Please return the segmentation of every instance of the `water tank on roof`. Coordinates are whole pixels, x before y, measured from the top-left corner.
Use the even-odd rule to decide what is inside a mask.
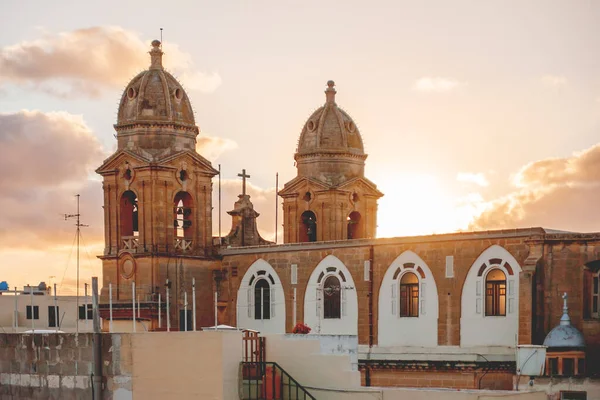
[[[38,286],[38,290],[42,291],[46,291],[47,287],[46,283],[42,281],[43,282],[40,282]]]
[[[9,290],[9,286],[7,282],[6,281],[2,281],[1,283],[0,281],[0,291],[5,291]]]

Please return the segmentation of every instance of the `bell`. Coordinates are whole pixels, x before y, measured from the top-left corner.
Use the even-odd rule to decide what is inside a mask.
[[[184,212],[183,213],[183,209],[182,207],[178,207],[177,209],[177,213],[178,215],[182,215]]]

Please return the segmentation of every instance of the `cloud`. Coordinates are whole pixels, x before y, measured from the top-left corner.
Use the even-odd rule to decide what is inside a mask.
[[[543,84],[548,86],[555,87],[561,87],[567,85],[568,82],[566,77],[563,76],[553,75],[548,74],[541,77],[541,80]]]
[[[488,229],[539,226],[574,231],[600,231],[599,214],[597,200],[600,196],[600,143],[586,150],[565,158],[555,158],[537,161],[524,166],[516,175],[515,182],[517,187],[515,191],[501,198],[488,202],[484,211],[476,217],[470,225],[470,229]]]
[[[439,77],[422,77],[416,81],[413,87],[415,91],[424,92],[447,92],[457,88],[461,83],[455,79]]]
[[[74,221],[64,222],[64,213],[76,214],[76,193],[81,194],[83,222],[91,226],[83,231],[89,244],[102,240],[102,191],[100,182],[88,179],[94,168],[99,165],[104,157],[101,146],[81,117],[65,113],[45,113],[37,111],[22,111],[12,114],[0,113],[0,146],[2,153],[0,160],[0,170],[6,172],[0,175],[0,208],[4,212],[0,222],[0,249],[15,248],[37,249],[58,246],[70,246],[74,237]]]
[[[238,148],[238,144],[235,141],[225,138],[216,137],[212,136],[204,135],[197,138],[196,151],[204,157],[211,161],[215,161],[223,152],[236,149]]]
[[[0,48],[0,85],[10,83],[40,90],[52,95],[65,98],[82,97],[97,97],[105,90],[123,86],[138,72],[149,65],[148,44],[141,40],[138,34],[119,27],[98,26],[55,34],[47,33],[37,40],[21,42],[11,46]],[[191,55],[180,50],[179,46],[169,43],[165,48],[164,65],[176,75],[181,76],[186,87],[208,92],[213,91],[220,85],[221,79],[218,73],[204,73],[195,68]]]
[[[489,183],[483,173],[475,173],[461,172],[457,174],[457,181],[462,182],[468,183],[472,183],[480,186],[485,187],[489,186]]]

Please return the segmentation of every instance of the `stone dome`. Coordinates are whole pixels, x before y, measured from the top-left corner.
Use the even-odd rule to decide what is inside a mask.
[[[345,111],[338,107],[335,101],[335,82],[331,80],[326,83],[328,87],[325,91],[326,97],[326,103],[312,114],[305,123],[298,143],[297,154],[324,153],[348,153],[358,155],[364,155],[364,149],[361,135],[356,125],[352,119]]]
[[[160,41],[154,40],[152,44],[152,48],[149,53],[151,57],[151,64],[148,70],[142,72],[132,79],[123,92],[119,107],[116,128],[143,123],[156,124],[164,123],[191,127],[195,127],[195,121],[193,111],[188,96],[180,83],[162,67],[162,50]]]
[[[571,325],[566,302],[567,298],[566,292],[563,296],[564,302],[563,313],[559,325],[552,329],[545,338],[543,345],[549,348],[560,349],[581,349],[585,347],[585,341],[581,332],[573,326]]]

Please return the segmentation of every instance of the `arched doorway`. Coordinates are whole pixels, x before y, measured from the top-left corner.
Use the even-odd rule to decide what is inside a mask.
[[[315,214],[311,211],[305,211],[301,216],[301,224],[300,229],[299,242],[313,242],[317,241],[317,220]]]

